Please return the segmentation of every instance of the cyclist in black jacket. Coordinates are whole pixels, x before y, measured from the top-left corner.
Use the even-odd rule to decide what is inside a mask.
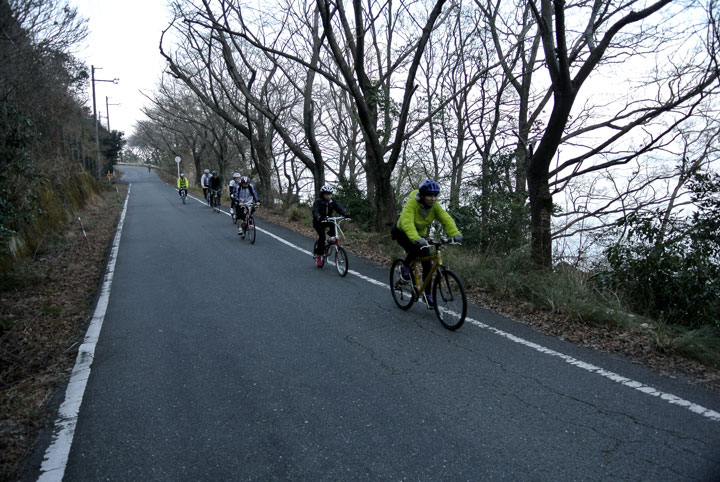
[[[322,266],[322,259],[326,238],[326,229],[328,229],[330,236],[336,236],[335,225],[330,222],[323,222],[324,219],[332,216],[334,211],[345,217],[349,217],[349,215],[343,207],[337,201],[332,198],[335,189],[329,185],[323,185],[320,190],[320,195],[314,202],[312,210],[313,216],[313,225],[319,236],[314,252],[317,266]]]
[[[223,184],[222,182],[222,178],[218,175],[217,171],[213,170],[208,180],[209,188],[210,193],[216,192],[218,197],[217,202],[218,200],[218,206],[220,206],[220,202],[222,191]]]

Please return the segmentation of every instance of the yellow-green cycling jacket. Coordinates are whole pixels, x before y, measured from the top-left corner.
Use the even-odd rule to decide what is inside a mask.
[[[187,188],[188,186],[188,181],[187,177],[184,178],[178,177],[177,182],[177,187],[180,188]]]
[[[419,189],[410,193],[409,198],[403,209],[396,226],[405,233],[412,243],[421,237],[425,237],[431,223],[437,218],[442,224],[447,235],[451,237],[460,233],[453,219],[442,207],[437,201],[430,209],[425,208],[421,203],[419,199]]]

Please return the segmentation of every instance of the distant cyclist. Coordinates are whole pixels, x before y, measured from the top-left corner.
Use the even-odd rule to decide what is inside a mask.
[[[217,206],[220,206],[220,197],[222,193],[222,180],[217,171],[213,170],[208,180],[208,185],[211,195],[217,195],[217,202],[218,200]]]
[[[200,184],[203,190],[203,194],[206,200],[209,204],[209,198],[208,193],[209,187],[208,183],[210,175],[210,170],[208,169],[204,169],[202,177],[201,175]]]
[[[182,198],[183,190],[185,195],[187,195],[188,183],[188,179],[186,178],[184,173],[180,173],[179,177],[177,180],[178,193]]]
[[[407,201],[396,224],[392,229],[391,236],[407,252],[402,268],[402,277],[410,281],[410,264],[419,257],[429,255],[429,243],[427,239],[429,228],[432,222],[437,219],[441,222],[447,235],[452,237],[454,242],[462,241],[462,236],[451,216],[436,202],[440,191],[438,183],[433,180],[425,180],[418,189],[411,192]],[[431,262],[422,262],[423,270],[423,280],[425,280],[431,267]],[[428,283],[426,295],[430,305],[434,304]]]
[[[242,176],[236,184],[234,193],[232,195],[235,201],[236,209],[236,223],[238,227],[238,235],[242,235],[246,226],[245,222],[247,210],[246,204],[255,203],[250,213],[255,213],[255,206],[259,204],[259,198],[254,185],[249,182],[249,178],[246,176]]]
[[[326,237],[326,230],[328,230],[331,237],[336,235],[334,223],[323,221],[327,218],[332,216],[335,211],[345,217],[349,217],[347,211],[332,197],[334,193],[334,188],[330,185],[323,185],[320,190],[320,195],[314,202],[312,210],[313,218],[313,226],[318,234],[319,238],[314,253],[317,266],[322,268],[322,256],[324,252]]]

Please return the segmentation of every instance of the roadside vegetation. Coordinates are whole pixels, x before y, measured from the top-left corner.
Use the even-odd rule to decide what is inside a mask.
[[[66,381],[88,320],[88,313],[99,285],[123,192],[106,179],[125,142],[121,132],[108,132],[99,125],[97,141],[93,115],[86,106],[89,66],[82,65],[72,54],[73,47],[86,37],[85,23],[66,2],[55,0],[32,1],[0,0],[0,480],[16,480],[41,428],[49,424],[48,409],[58,388]]]

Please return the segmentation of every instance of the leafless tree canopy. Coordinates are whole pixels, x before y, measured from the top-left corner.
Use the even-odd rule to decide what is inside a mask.
[[[686,201],[684,185],[694,171],[713,168],[717,161],[718,1],[622,1],[568,2],[541,0],[455,2],[443,0],[379,2],[316,0],[250,4],[235,0],[177,1],[173,5],[175,16],[159,43],[171,75],[186,87],[178,98],[160,89],[150,119],[160,125],[159,113],[189,122],[201,104],[208,117],[202,124],[214,132],[204,136],[210,147],[223,136],[217,133],[230,129],[235,159],[227,165],[245,165],[259,180],[264,191],[279,196],[312,192],[327,181],[353,182],[365,189],[376,214],[375,225],[382,229],[394,221],[398,204],[424,177],[440,180],[450,207],[459,208],[474,195],[500,191],[529,202],[532,252],[537,264],[550,265],[554,245],[557,255],[581,255],[592,248],[592,233],[629,212],[661,206],[670,211],[682,209]],[[201,162],[215,163],[221,153],[209,147]],[[483,220],[492,216],[488,200],[478,212]],[[190,137],[180,143],[190,152]]]

